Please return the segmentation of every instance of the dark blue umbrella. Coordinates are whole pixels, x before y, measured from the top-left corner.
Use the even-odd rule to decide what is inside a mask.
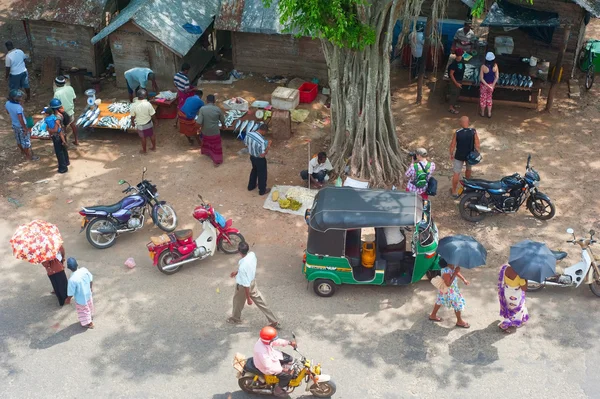
[[[556,262],[556,258],[552,251],[547,247],[545,243],[530,241],[532,240],[524,240],[510,247],[509,263],[512,268],[521,278],[538,282],[542,282],[548,277],[555,275]]]
[[[456,235],[443,238],[440,242],[439,241],[437,252],[447,263],[464,268],[469,269],[484,265],[486,264],[487,251],[483,246],[471,236],[461,235]]]

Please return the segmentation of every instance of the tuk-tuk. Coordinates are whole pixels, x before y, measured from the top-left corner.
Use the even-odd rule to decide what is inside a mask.
[[[419,281],[426,275],[431,278],[438,274],[440,269],[437,251],[438,239],[438,230],[431,217],[429,201],[424,201],[416,193],[370,189],[357,189],[349,187],[328,187],[320,190],[316,196],[312,209],[306,210],[305,217],[308,227],[308,237],[303,270],[308,281],[313,281],[313,289],[318,296],[327,297],[334,295],[337,287],[342,284],[406,285]],[[365,238],[365,231],[371,232],[370,237]]]

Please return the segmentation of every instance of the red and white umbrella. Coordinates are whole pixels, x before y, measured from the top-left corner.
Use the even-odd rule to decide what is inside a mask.
[[[13,251],[13,255],[18,259],[25,260],[33,264],[38,264],[56,257],[63,243],[58,227],[50,223],[40,220],[35,220],[27,224],[19,226],[10,241]]]

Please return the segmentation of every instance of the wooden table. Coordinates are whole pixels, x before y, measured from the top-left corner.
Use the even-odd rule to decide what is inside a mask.
[[[112,116],[118,119],[120,119],[129,115],[129,113],[121,114],[114,113],[108,110],[109,105],[113,103],[102,103],[97,107],[100,109],[100,113],[98,117],[99,121],[103,117],[108,116]],[[94,125],[90,125],[88,128],[100,129],[121,130],[120,128],[114,128]],[[127,133],[133,133],[137,134],[137,130],[135,127],[127,129]],[[157,108],[157,104],[152,104],[155,110]]]
[[[269,124],[269,119],[265,120],[264,119],[258,120],[255,115],[255,114],[257,110],[248,110],[245,115],[238,119],[236,119],[230,127],[223,126],[219,129],[223,132],[234,132],[237,121],[241,121],[242,123],[247,120],[250,121],[250,120],[254,120],[256,122]],[[226,116],[226,112],[229,110],[223,110],[224,116],[225,118]]]
[[[509,105],[532,109],[537,109],[539,100],[539,96],[541,93],[541,85],[540,81],[536,79],[532,87],[504,86],[497,85],[494,91],[495,96],[500,91],[509,91],[507,90],[526,92],[530,92],[529,101],[518,101],[497,99],[493,99],[493,104]],[[473,96],[459,95],[459,101],[475,103],[479,103],[479,96]],[[475,84],[475,82],[471,81],[463,80],[461,93],[464,93],[465,88],[473,87],[477,92],[479,89]],[[447,85],[452,84],[447,76],[443,80],[448,82]],[[447,90],[444,90],[444,98],[447,98]]]
[[[175,119],[177,115],[177,102],[178,104],[177,97],[171,100],[161,99],[157,99],[155,98],[149,101],[154,105],[156,105],[155,110],[156,108],[156,115],[158,119]]]

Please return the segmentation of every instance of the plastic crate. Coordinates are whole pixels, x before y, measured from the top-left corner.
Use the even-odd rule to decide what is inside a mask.
[[[316,98],[318,93],[318,85],[310,82],[305,82],[298,88],[299,92],[299,97],[300,103],[309,103],[313,102]]]

